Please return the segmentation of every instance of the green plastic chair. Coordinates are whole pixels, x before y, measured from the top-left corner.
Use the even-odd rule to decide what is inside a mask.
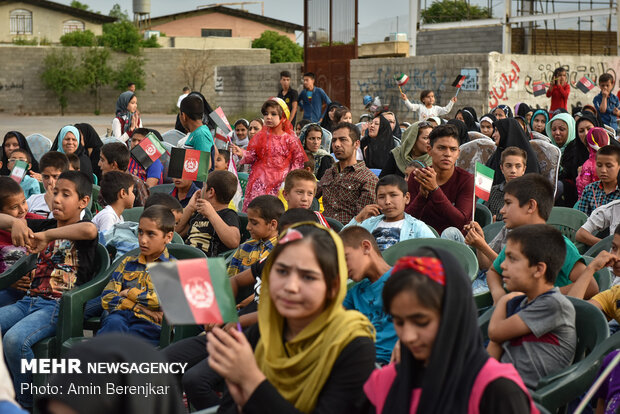
[[[600,241],[594,245],[589,248],[583,255],[586,256],[594,257],[602,251],[608,251],[611,249],[613,238],[613,234],[604,238]]]
[[[18,281],[21,277],[25,275],[36,268],[37,254],[31,254],[29,255],[24,255],[18,260],[10,267],[0,274],[0,289],[5,289],[9,287],[14,283]]]
[[[40,193],[42,194],[46,192],[45,188],[42,182],[39,182]]]
[[[339,232],[343,229],[344,225],[337,220],[333,218],[329,217],[325,217],[326,220],[330,226],[335,232]]]
[[[599,288],[600,293],[601,292],[610,288],[615,277],[607,267],[605,267],[595,273],[594,276]],[[585,261],[587,266],[593,259],[593,257],[587,256],[582,256]]]
[[[474,221],[480,224],[481,228],[483,228],[489,224],[493,223],[493,215],[486,205],[476,203],[475,208],[474,217]]]
[[[100,186],[93,184],[92,186],[92,190],[90,199],[86,209],[91,212],[93,208],[93,206],[97,200],[100,193]]]
[[[483,227],[484,236],[487,243],[490,243],[504,227],[504,223],[502,222],[496,222],[494,223],[493,223]]]
[[[467,245],[450,240],[438,238],[419,238],[402,241],[394,245],[383,251],[383,257],[387,263],[393,266],[398,259],[409,254],[416,249],[424,247],[436,247],[444,249],[452,253],[463,267],[473,281],[478,273],[478,262],[475,254]]]
[[[248,218],[247,214],[242,212],[238,212],[238,214],[240,221],[240,228],[241,236],[240,243],[242,243],[250,239],[251,239],[251,235],[247,229],[248,219]]]
[[[245,195],[245,193],[249,177],[249,174],[244,172],[238,172],[237,174],[240,186],[241,186],[243,194]]]
[[[547,224],[554,226],[566,237],[571,240],[582,254],[588,249],[588,246],[576,241],[576,233],[583,224],[587,221],[588,217],[585,213],[575,209],[566,207],[553,207],[549,219],[547,220]]]
[[[138,222],[141,215],[144,210],[144,207],[134,207],[129,209],[125,209],[122,214],[122,216],[125,221]]]
[[[156,185],[150,188],[149,191],[151,193],[163,193],[170,194],[171,192],[174,188],[174,184],[170,183],[168,184],[162,184]]]
[[[432,231],[435,236],[435,237],[439,238],[440,236],[436,229],[429,225],[426,226]]]

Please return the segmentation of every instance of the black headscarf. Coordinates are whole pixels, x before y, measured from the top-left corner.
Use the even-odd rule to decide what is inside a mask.
[[[401,362],[396,367],[397,374],[385,402],[383,413],[408,414],[410,410],[412,390],[421,386],[421,393],[417,413],[464,413],[468,411],[469,400],[474,383],[480,371],[490,357],[484,347],[477,321],[477,310],[472,296],[471,281],[453,255],[442,249],[428,247],[442,263],[446,280],[443,297],[440,323],[427,366],[421,361],[416,360],[413,355],[405,345],[401,345]],[[414,252],[414,256],[422,256]]]
[[[210,130],[215,130],[216,126],[215,122],[209,117],[209,114],[214,111],[206,99],[201,93],[196,91],[192,91],[188,96],[192,95],[196,95],[200,97],[203,101],[204,108],[203,119],[202,121],[203,125],[207,125]],[[176,122],[175,125],[175,129],[180,131],[184,133],[190,132],[185,129],[180,121],[179,115],[177,114]]]
[[[82,373],[56,374],[50,380],[51,385],[60,386],[66,391],[72,383],[75,387],[95,385],[101,387],[102,392],[91,395],[79,393],[70,396],[66,392],[49,395],[45,395],[36,401],[36,406],[41,413],[47,413],[48,403],[52,400],[61,401],[81,414],[136,413],[163,414],[184,412],[180,391],[176,380],[172,374],[120,373],[90,374],[86,371],[88,363],[168,363],[163,354],[138,337],[126,334],[111,333],[90,339],[71,348],[66,358],[80,359]],[[110,394],[106,395],[107,383],[112,383],[116,386],[128,387],[149,384],[155,387],[166,387],[164,394],[144,396],[144,394],[127,392]]]
[[[16,137],[19,145],[20,149],[27,151],[31,159],[31,166],[30,170],[35,172],[39,172],[39,165],[30,148],[26,139],[22,133],[17,131],[10,131],[5,134],[2,147],[2,167],[0,170],[0,175],[6,176],[10,174],[10,170],[8,168],[8,158],[6,152],[4,148],[4,144],[9,137]]]
[[[389,157],[391,151],[395,146],[394,139],[391,126],[388,120],[384,116],[379,116],[380,122],[379,130],[377,135],[375,138],[371,138],[368,134],[368,129],[360,144],[366,165],[368,168],[379,169],[383,169]]]
[[[457,119],[452,119],[447,121],[447,123],[456,127],[458,131],[459,135],[459,145],[469,142],[468,128],[467,127],[465,123]]]
[[[596,116],[588,111],[584,111],[578,121],[576,122],[575,129],[576,138],[571,141],[566,147],[562,155],[561,162],[562,170],[559,177],[564,180],[575,180],[578,174],[578,169],[589,157],[589,151],[586,145],[578,138],[578,129],[580,122],[589,121],[596,127],[600,127],[601,125]]]
[[[322,120],[320,124],[321,127],[331,132],[335,125],[333,123],[329,116],[329,111],[334,108],[339,108],[343,107],[343,105],[335,101],[333,101],[329,104],[328,104],[324,113]]]
[[[459,112],[463,118],[463,119],[468,131],[471,131],[480,132],[478,125],[476,124],[476,120],[471,112],[465,108],[462,109],[456,112],[458,116]]]
[[[526,173],[540,173],[537,155],[531,146],[528,138],[522,127],[516,119],[513,118],[499,119],[494,125],[500,135],[499,143],[497,148],[485,165],[495,170],[493,185],[501,183],[505,181],[503,174],[500,169],[502,152],[508,147],[513,146],[523,149],[527,154],[527,160]]]
[[[527,114],[528,113],[532,111],[532,110],[528,104],[524,103],[518,103],[515,107],[515,116],[519,116],[525,118]]]
[[[100,181],[102,177],[102,173],[98,165],[100,157],[100,148],[104,145],[95,129],[89,124],[83,123],[73,125],[80,131],[84,144],[85,154],[89,157],[93,172],[97,176]],[[89,149],[92,149],[89,154]]]
[[[91,160],[88,155],[81,141],[81,131],[80,129],[76,127],[80,135],[80,137],[76,137],[78,142],[78,147],[74,154],[79,157],[80,163],[80,171],[84,172],[88,176],[93,183],[93,170]],[[57,134],[55,139],[52,144],[50,151],[55,151],[64,152],[59,146],[59,140],[62,127]]]
[[[393,136],[399,139],[400,141],[402,138],[402,132],[399,121],[395,113],[394,114],[395,122],[395,126],[392,132]]]

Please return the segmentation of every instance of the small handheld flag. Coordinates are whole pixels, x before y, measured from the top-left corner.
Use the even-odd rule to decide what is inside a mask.
[[[460,89],[462,86],[467,76],[463,75],[457,75],[456,79],[455,80],[452,84],[452,86]]]
[[[584,94],[586,94],[595,87],[594,83],[586,76],[583,76],[579,81],[577,84],[577,88],[581,90]]]
[[[240,202],[243,197],[243,190],[240,183],[236,166],[233,157],[231,157],[228,167],[228,171],[233,173],[237,179],[237,189],[231,201],[236,208],[240,210],[241,209]]]
[[[150,131],[143,140],[135,147],[131,150],[131,154],[138,163],[145,169],[149,168],[152,164],[164,154],[167,152],[157,137]]]
[[[407,75],[403,73],[395,75],[394,74],[394,78],[398,86],[400,92],[402,93],[402,91],[401,87],[405,85],[408,81],[409,79],[408,75]]]
[[[533,93],[535,97],[541,96],[546,94],[546,88],[543,82],[541,81],[537,81],[539,82],[534,82],[532,85],[533,89]]]
[[[235,300],[226,271],[224,259],[220,258],[207,259],[199,258],[185,260],[165,262],[157,262],[149,264],[147,268],[158,296],[167,321],[172,325],[186,325],[214,323],[219,324],[238,321]]]
[[[12,170],[11,169],[10,177],[18,183],[21,183],[27,172],[28,168],[28,164],[26,161],[18,160],[17,160]]]
[[[491,189],[493,182],[494,174],[494,170],[476,161],[475,170],[475,195],[483,200],[488,201],[489,199]]]
[[[173,178],[190,179],[188,180],[206,182],[209,168],[210,168],[210,152],[196,150],[194,149],[186,149],[173,147],[171,153],[168,173],[168,177]]]
[[[218,128],[219,128],[226,134],[231,133],[232,129],[222,108],[220,106],[208,115],[216,124]]]

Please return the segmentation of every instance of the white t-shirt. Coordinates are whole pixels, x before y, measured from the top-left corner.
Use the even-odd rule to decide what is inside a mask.
[[[33,195],[27,199],[28,212],[40,215],[49,219],[55,218],[53,214],[50,210],[44,198],[45,194],[37,194]],[[80,219],[83,219],[85,215],[85,210],[81,210]]]
[[[381,221],[373,231],[372,234],[375,238],[380,249],[382,251],[392,246],[400,241],[400,237],[401,229],[404,223],[404,219],[397,221],[391,222],[387,222],[384,220]]]
[[[178,97],[177,106],[179,109],[180,107],[180,105],[183,99],[189,95],[189,93],[185,93],[187,94],[183,94]]]
[[[92,221],[96,226],[99,232],[104,232],[112,228],[115,224],[124,222],[122,216],[118,216],[112,207],[108,205],[95,216]]]

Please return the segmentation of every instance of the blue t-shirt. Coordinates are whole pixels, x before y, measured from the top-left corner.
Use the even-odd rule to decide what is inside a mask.
[[[615,130],[618,128],[616,115],[613,114],[613,110],[620,107],[620,101],[617,96],[612,93],[610,93],[607,99],[607,109],[605,113],[603,113],[599,110],[602,100],[602,94],[600,93],[594,97],[593,102],[594,105],[599,114],[602,121],[605,125],[609,125],[611,127]]]
[[[203,125],[191,132],[185,143],[185,146],[198,150],[202,151],[211,152],[214,144],[213,138],[210,131],[207,126]]]
[[[371,283],[369,279],[364,279],[349,290],[344,300],[343,305],[346,309],[359,311],[368,318],[375,328],[376,332],[376,358],[378,362],[385,363],[389,363],[393,349],[398,338],[390,315],[386,314],[383,309],[382,292],[385,283],[391,275],[392,269],[390,269],[375,282]]]
[[[322,115],[322,105],[324,104],[328,105],[332,102],[322,88],[315,87],[312,91],[305,89],[299,94],[298,102],[302,107],[304,113],[303,115],[304,119],[308,119],[314,122],[319,122]]]
[[[26,198],[27,200],[30,196],[41,193],[40,186],[38,181],[29,175],[25,175],[20,184]]]

